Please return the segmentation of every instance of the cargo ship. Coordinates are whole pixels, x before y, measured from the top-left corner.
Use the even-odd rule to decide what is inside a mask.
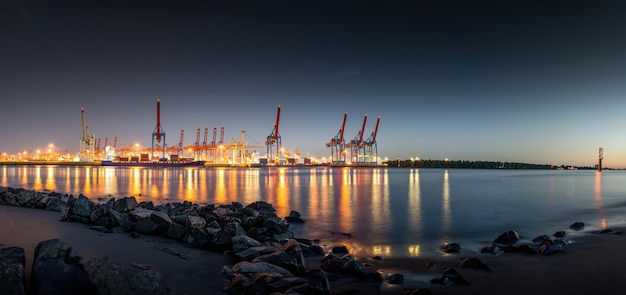
[[[172,155],[170,159],[164,158],[159,159],[155,160],[150,160],[147,154],[141,154],[141,156],[124,156],[126,157],[119,156],[112,160],[101,160],[101,166],[121,166],[144,167],[200,167],[204,166],[206,161],[195,160],[191,159],[180,158],[176,155]]]

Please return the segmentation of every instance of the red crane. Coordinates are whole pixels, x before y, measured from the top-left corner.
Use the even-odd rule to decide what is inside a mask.
[[[281,137],[279,133],[280,108],[280,105],[278,105],[276,121],[272,130],[271,134],[267,137],[266,141],[267,153],[268,161],[273,163],[273,148],[275,144],[275,149],[277,154],[277,158],[281,156]]]
[[[216,144],[217,129],[215,126],[213,130],[213,135],[212,139],[211,146],[215,146]]]
[[[205,146],[207,145],[208,135],[208,128],[205,128],[204,131],[204,135],[202,145]]]
[[[365,115],[364,118],[361,130],[359,132],[346,146],[347,146],[351,148],[351,152],[352,162],[358,163],[360,160],[359,153],[360,155],[360,150],[363,146],[363,134],[367,119],[367,115]]]
[[[222,126],[220,132],[220,134],[219,145],[223,145],[224,141],[224,126]]]
[[[366,141],[363,143],[364,147],[364,159],[369,159],[369,164],[373,164],[377,163],[378,159],[377,158],[377,141],[376,143],[377,132],[379,125],[380,120],[380,116],[378,116],[377,121],[375,127],[373,131]]]
[[[178,143],[178,149],[177,153],[181,156],[183,155],[183,147],[184,133],[184,129],[181,129],[179,145]]]
[[[165,133],[162,128],[160,122],[160,99],[157,99],[157,123],[155,129],[152,134],[152,155],[154,155],[155,139],[157,143],[161,143],[161,140],[163,140],[163,146],[166,146],[165,141]],[[165,158],[165,148],[163,148],[163,156],[161,157]]]
[[[201,129],[199,128],[197,129],[196,140],[193,147],[198,148],[200,144],[200,139]]]
[[[344,135],[345,125],[347,118],[347,113],[348,112],[344,113],[343,123],[336,136],[331,139],[326,145],[327,147],[331,147],[331,162],[335,163],[336,162],[345,162],[345,144]]]

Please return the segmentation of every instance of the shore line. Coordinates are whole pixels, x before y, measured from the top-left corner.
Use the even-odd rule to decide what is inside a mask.
[[[581,290],[597,293],[608,293],[626,285],[621,279],[621,267],[626,261],[626,256],[622,249],[626,245],[622,228],[588,231],[581,230],[581,234],[558,250],[549,255],[530,254],[521,252],[477,253],[477,249],[461,249],[457,252],[408,258],[368,257],[353,257],[362,265],[366,272],[380,274],[383,281],[359,280],[351,276],[333,275],[328,277],[333,295],[357,291],[361,294],[401,294],[419,289],[428,289],[434,294],[500,294],[502,290],[507,290],[507,294],[526,294],[534,292],[561,292],[568,290],[578,294]],[[190,247],[184,243],[165,239],[161,236],[141,235],[132,239],[128,234],[103,233],[77,222],[60,222],[59,212],[11,206],[0,206],[0,248],[10,246],[23,246],[27,251],[26,265],[32,264],[32,249],[40,242],[48,238],[61,238],[87,258],[93,258],[106,255],[119,262],[154,263],[156,268],[161,271],[168,286],[185,294],[202,294],[208,290],[221,291],[225,280],[220,275],[223,266],[233,266],[237,259],[223,254]],[[453,269],[470,284],[432,283],[433,279],[441,278],[447,269]],[[473,267],[460,267],[463,260],[478,257],[492,272]],[[323,264],[319,257],[306,257],[306,267],[317,268]],[[190,259],[183,259],[170,253],[182,253]],[[391,277],[403,278],[399,281],[389,281]],[[325,250],[327,256],[332,252],[328,246]],[[162,248],[168,248],[170,252],[164,252]]]

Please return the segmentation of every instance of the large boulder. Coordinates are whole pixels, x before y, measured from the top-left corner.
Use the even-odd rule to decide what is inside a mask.
[[[92,259],[85,264],[85,269],[90,279],[94,284],[99,294],[134,295],[134,294],[157,295],[164,295],[170,293],[163,280],[160,273],[153,269],[151,265],[129,264],[117,264],[112,262],[107,256],[99,259]]]
[[[26,293],[25,282],[25,253],[23,248],[19,247],[0,248],[0,294],[22,295]]]
[[[96,286],[92,283],[84,269],[84,265],[83,258],[73,252],[71,248],[58,239],[52,239],[46,241],[40,242],[35,249],[32,270],[29,287],[30,287],[29,294],[36,294],[57,295],[68,294],[97,294]]]

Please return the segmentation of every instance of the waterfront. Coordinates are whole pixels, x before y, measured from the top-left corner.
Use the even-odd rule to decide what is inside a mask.
[[[382,255],[390,257],[403,257],[429,255],[444,243],[459,242],[464,248],[478,250],[502,232],[511,229],[516,230],[528,240],[545,233],[549,235],[558,230],[567,230],[568,225],[576,220],[585,222],[589,229],[615,226],[624,223],[626,185],[623,180],[626,175],[625,171],[607,171],[600,173],[592,171],[435,169],[293,167],[255,168],[140,168],[118,167],[44,166],[0,166],[0,186],[22,188],[40,191],[46,190],[77,195],[81,193],[95,201],[112,197],[135,196],[138,201],[152,201],[157,204],[185,200],[201,204],[227,204],[234,202],[249,203],[260,200],[271,203],[283,218],[292,210],[300,212],[307,223],[296,226],[296,232],[311,238],[320,238],[323,244],[346,243],[357,253],[364,255]]]

